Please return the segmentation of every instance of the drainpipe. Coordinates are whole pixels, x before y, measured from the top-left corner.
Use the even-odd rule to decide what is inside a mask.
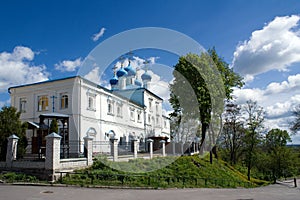
[[[78,102],[79,100],[78,105],[78,132],[79,148],[79,153],[83,152],[82,151],[81,146],[81,94],[82,80],[80,76],[79,78],[79,95]]]

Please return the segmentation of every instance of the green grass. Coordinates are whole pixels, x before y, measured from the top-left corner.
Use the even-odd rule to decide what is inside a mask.
[[[85,186],[119,186],[140,187],[163,188],[176,188],[189,187],[187,188],[202,187],[231,188],[240,187],[255,187],[260,185],[264,185],[269,183],[254,179],[249,182],[244,174],[241,173],[224,161],[214,159],[213,164],[210,164],[208,157],[201,158],[196,155],[192,156],[184,156],[175,158],[173,157],[158,157],[150,160],[146,159],[139,159],[131,160],[128,162],[112,162],[103,157],[100,157],[95,160],[93,166],[83,170],[77,171],[73,174],[69,174],[62,179],[61,182],[67,184]]]
[[[38,182],[38,179],[34,176],[27,175],[22,173],[8,172],[6,173],[1,173],[0,176],[0,180],[1,180],[7,183],[22,182]]]

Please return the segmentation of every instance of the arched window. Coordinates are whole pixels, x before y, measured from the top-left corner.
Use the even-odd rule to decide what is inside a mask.
[[[108,106],[108,113],[112,113],[112,105],[109,101]]]
[[[108,113],[109,115],[113,115],[114,113],[114,101],[110,99],[107,100],[107,105]]]
[[[88,100],[88,108],[90,109],[94,109],[94,98],[93,97],[89,97]]]
[[[47,111],[48,109],[48,96],[44,95],[43,96],[39,96],[38,99],[38,111]]]
[[[60,104],[61,109],[64,109],[68,108],[68,95],[64,94],[62,95],[61,96],[61,102],[60,100],[61,106]]]

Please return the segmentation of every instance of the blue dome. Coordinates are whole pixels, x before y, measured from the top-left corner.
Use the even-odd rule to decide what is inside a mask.
[[[118,82],[118,77],[116,75],[111,79],[110,80],[110,84],[112,85],[116,85]]]
[[[137,79],[135,81],[135,85],[138,86],[142,86],[142,82]]]
[[[141,77],[143,81],[146,80],[151,80],[152,78],[152,76],[146,71],[144,74],[143,73]]]
[[[126,72],[127,70],[128,76],[135,76],[136,74],[136,70],[130,65],[130,61],[128,65],[125,69]]]
[[[122,66],[121,69],[120,68],[117,72],[117,76],[120,77],[121,77],[128,74],[127,71],[126,72]]]

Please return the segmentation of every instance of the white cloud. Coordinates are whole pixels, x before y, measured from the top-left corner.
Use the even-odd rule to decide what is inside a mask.
[[[99,38],[103,36],[106,29],[107,28],[102,27],[99,32],[93,35],[92,40],[96,42],[97,40],[98,42]]]
[[[233,92],[233,95],[236,99],[237,97],[237,103],[240,104],[244,104],[247,100],[251,100],[260,102],[264,100],[265,99],[264,95],[264,91],[258,88],[248,89],[250,88],[243,89],[235,88]]]
[[[0,53],[0,92],[6,92],[7,88],[12,86],[37,82],[48,80],[49,74],[46,70],[46,65],[34,65],[32,62],[34,58],[35,54],[29,47],[18,46],[14,48],[13,52],[4,52]]]
[[[233,93],[236,98],[238,104],[244,104],[247,100],[251,99],[257,101],[259,105],[263,107],[266,112],[264,125],[267,130],[274,128],[278,128],[280,129],[289,131],[290,124],[293,119],[292,111],[294,110],[296,106],[300,105],[300,89],[298,81],[299,81],[299,74],[288,77],[286,81],[270,83],[265,89],[255,88],[252,89],[248,88],[238,89],[236,88]],[[297,140],[297,138],[293,137],[293,143],[300,143],[300,140]]]
[[[236,88],[234,89],[233,96],[237,98],[238,103],[245,103],[248,99],[254,100],[260,102],[264,102],[264,104],[268,106],[267,102],[268,102],[273,105],[281,101],[290,100],[297,101],[298,93],[300,93],[300,74],[295,74],[297,75],[292,75],[288,77],[286,81],[278,82],[273,82],[267,85],[265,89],[261,88],[241,88],[243,89]]]
[[[65,72],[63,71],[71,72],[75,71],[81,64],[82,62],[81,58],[78,58],[72,61],[73,60],[65,60],[61,62],[60,62],[57,64],[55,64],[55,69],[60,71]]]
[[[84,76],[84,78],[95,83],[99,83],[100,81],[99,71],[100,69],[99,67],[95,67],[94,69]]]
[[[298,23],[300,19],[300,16],[293,15],[291,16],[277,17],[272,21],[264,26],[263,29],[254,31],[248,41],[245,41],[238,45],[234,53],[234,57],[232,65],[237,72],[244,76],[247,75],[255,75],[263,73],[272,70],[276,70],[283,71],[288,69],[293,63],[300,62],[300,39]]]
[[[287,81],[284,81],[280,83],[274,82],[269,84],[266,89],[265,94],[272,94],[277,93],[288,92],[292,90],[300,90],[300,74],[295,74],[297,75],[292,75],[288,77]]]

